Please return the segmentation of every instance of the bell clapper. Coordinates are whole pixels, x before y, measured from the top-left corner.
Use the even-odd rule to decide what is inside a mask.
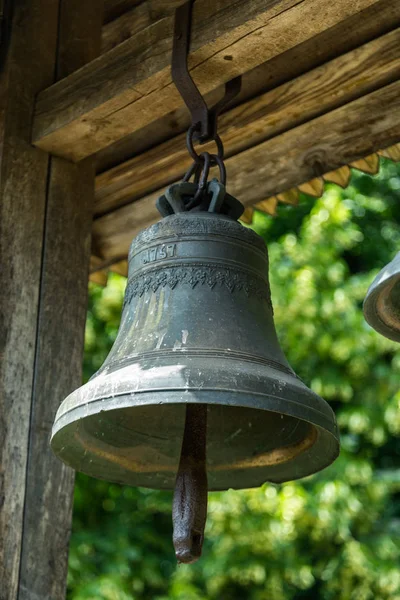
[[[201,556],[207,513],[207,500],[208,490],[206,464],[206,440],[207,418],[207,404],[187,404],[186,409],[186,415],[182,446],[179,466],[175,484],[172,515],[173,521],[173,541],[176,557],[179,563],[193,563]]]

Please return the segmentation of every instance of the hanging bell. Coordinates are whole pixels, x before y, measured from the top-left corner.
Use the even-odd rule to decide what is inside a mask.
[[[382,335],[396,342],[400,342],[400,251],[392,261],[381,270],[372,283],[369,288],[363,306],[364,316],[369,325]]]
[[[173,490],[179,464],[185,427],[186,407],[201,406],[207,419],[206,466],[209,490],[249,488],[268,482],[282,482],[307,476],[327,466],[337,457],[339,449],[338,432],[333,411],[323,399],[306,387],[290,367],[279,345],[274,326],[268,274],[268,257],[264,242],[256,233],[236,222],[244,207],[225,192],[222,185],[214,180],[208,184],[211,200],[208,210],[186,211],[194,183],[176,184],[158,201],[164,219],[141,232],[132,243],[129,254],[129,273],[120,328],[112,350],[103,365],[91,380],[66,398],[57,412],[51,442],[54,451],[67,465],[92,476],[129,485]]]

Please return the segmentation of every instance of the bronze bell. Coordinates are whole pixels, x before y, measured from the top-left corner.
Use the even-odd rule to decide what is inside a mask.
[[[386,337],[400,343],[400,251],[392,261],[381,270],[370,286],[367,292],[363,307],[365,319],[377,332]]]
[[[327,466],[337,457],[339,448],[338,432],[334,414],[328,404],[301,381],[290,367],[279,345],[274,326],[268,274],[268,256],[263,239],[235,220],[244,208],[230,196],[231,209],[215,213],[213,201],[208,212],[176,212],[183,209],[182,190],[191,190],[188,182],[160,201],[161,211],[168,216],[141,232],[132,243],[129,254],[129,273],[120,328],[112,350],[101,368],[91,380],[66,398],[57,412],[51,442],[54,452],[68,465],[92,476],[130,485],[173,490],[180,457],[187,405],[206,405],[207,425],[206,449],[208,485],[211,490],[250,488],[268,482],[282,482],[306,476]]]
[[[276,338],[268,277],[268,255],[262,238],[236,221],[243,211],[242,205],[226,192],[223,185],[213,179],[199,196],[199,184],[183,182],[172,187],[159,199],[158,207],[164,219],[141,232],[132,243],[129,254],[129,273],[120,328],[112,350],[101,368],[91,380],[66,398],[57,412],[51,442],[54,452],[68,465],[92,476],[129,485],[175,490],[173,504],[174,544],[177,561],[191,563],[201,555],[207,509],[207,491],[256,487],[267,481],[282,482],[306,476],[331,464],[340,449],[334,413],[325,401],[306,387],[289,366]]]

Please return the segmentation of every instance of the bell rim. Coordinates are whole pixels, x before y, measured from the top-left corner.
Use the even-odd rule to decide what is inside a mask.
[[[204,387],[200,389],[186,389],[179,388],[166,390],[161,388],[157,389],[138,391],[128,391],[117,394],[112,394],[92,399],[84,404],[77,405],[60,414],[64,402],[81,389],[80,388],[68,396],[61,405],[55,419],[52,431],[52,437],[64,426],[56,427],[59,422],[66,419],[67,415],[85,410],[85,417],[99,412],[91,408],[104,402],[112,405],[113,400],[125,398],[127,403],[117,408],[135,408],[135,406],[152,405],[157,405],[160,401],[154,401],[154,395],[167,392],[171,395],[161,403],[166,404],[186,404],[190,403],[207,404],[222,404],[226,406],[238,406],[244,408],[252,408],[256,410],[264,410],[281,413],[320,426],[333,435],[338,437],[338,429],[334,412],[326,401],[304,386],[303,395],[314,397],[327,409],[328,414],[310,405],[295,401],[281,396],[246,390],[229,390],[225,388],[209,387]],[[242,399],[248,397],[252,398],[256,397],[262,399],[266,404],[270,399],[293,406],[304,412],[308,412],[321,417],[321,421],[308,421],[295,412],[287,412],[251,403],[231,402],[222,402],[212,401],[213,395],[216,397],[221,394],[228,396],[236,395]],[[205,394],[210,395],[211,401],[203,402],[194,398]],[[185,396],[185,400],[175,401],[168,399],[178,393],[180,397]],[[138,398],[143,399],[149,397],[148,401],[137,402]],[[135,405],[132,405],[132,396],[135,396]],[[115,410],[112,408],[102,409],[102,411]],[[330,422],[334,423],[335,427],[329,427]],[[72,422],[78,419],[72,419],[68,422]]]
[[[331,413],[331,420],[321,412],[313,410],[307,411],[307,405],[288,401],[287,398],[269,396],[270,402],[265,401],[268,396],[264,396],[263,406],[255,406],[244,402],[245,395],[241,394],[242,403],[224,402],[224,406],[248,408],[285,415],[309,424],[317,433],[317,438],[310,449],[300,454],[303,466],[301,470],[294,471],[289,478],[272,477],[261,481],[257,479],[251,486],[247,485],[243,487],[237,486],[233,489],[248,489],[254,487],[258,487],[264,483],[269,482],[277,484],[306,477],[313,474],[330,465],[338,457],[340,449],[339,433],[335,416],[330,406],[321,398]],[[91,405],[79,406],[72,409],[56,420],[53,427],[51,442],[51,446],[54,452],[68,465],[76,468],[78,464],[66,461],[60,451],[60,445],[65,449],[65,440],[59,437],[63,432],[70,437],[83,418],[99,414],[99,408],[102,407],[102,413],[127,408],[134,410],[135,406],[156,406],[153,392],[141,392],[143,403],[132,406],[132,394],[124,394],[111,398],[105,410],[104,406],[106,399],[94,401]],[[170,405],[196,403],[211,405],[221,405],[221,393],[204,389],[186,393],[185,402],[178,402],[175,396],[182,398],[182,390],[175,392],[169,391],[169,400],[163,404]],[[142,483],[114,480],[118,483],[123,483],[127,485],[138,485],[152,489],[172,489],[171,485],[164,486],[159,484],[147,485]],[[97,478],[103,478],[92,471],[83,469],[80,465],[78,470]],[[228,487],[210,486],[210,491],[221,491]],[[310,420],[311,414],[322,417],[321,421]],[[295,411],[287,410],[289,406],[295,409],[302,409],[302,416]],[[304,395],[315,395],[306,388],[302,391]],[[282,410],[278,403],[285,405],[286,410]],[[228,396],[229,392],[223,390],[222,395]],[[254,394],[246,394],[254,401]],[[311,458],[306,461],[305,456],[309,454]],[[110,480],[109,475],[103,479]]]
[[[378,303],[383,302],[390,294],[394,286],[400,282],[400,272],[390,273],[389,271],[386,276],[381,271],[376,277],[369,288],[363,303],[363,313],[366,321],[374,330],[388,339],[396,342],[400,342],[400,326],[397,330],[382,318]],[[391,266],[400,261],[400,253],[398,253],[395,258],[383,271],[390,270]]]
[[[124,364],[111,363],[104,371],[100,370],[85,384],[76,389],[63,400],[56,414],[55,421],[77,406],[87,406],[93,402],[109,400],[126,395],[130,398],[135,398],[135,404],[148,393],[152,394],[177,392],[183,395],[180,403],[185,403],[189,393],[198,394],[203,392],[224,393],[238,397],[257,397],[263,401],[273,397],[288,403],[288,395],[293,399],[289,401],[303,409],[306,407],[330,422],[335,419],[334,411],[324,399],[307,387],[295,373],[287,362],[273,361],[260,356],[241,352],[203,351],[188,349],[177,350],[172,353],[168,349],[130,357]],[[215,381],[215,373],[219,378],[219,385],[205,385],[204,381]],[[261,404],[253,406],[251,402],[242,407],[264,408]],[[296,400],[300,395],[307,398],[307,405],[301,400]],[[285,388],[285,396],[278,395]],[[157,400],[148,404],[158,404]],[[226,405],[236,405],[227,401]],[[236,380],[240,376],[240,385]]]

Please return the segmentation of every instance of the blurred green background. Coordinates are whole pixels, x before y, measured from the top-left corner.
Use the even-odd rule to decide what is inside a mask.
[[[301,481],[278,486],[266,484],[260,489],[210,494],[206,540],[202,559],[193,566],[176,566],[171,539],[171,493],[117,486],[77,474],[70,557],[68,599],[73,600],[308,600],[400,600],[400,347],[373,332],[363,320],[362,303],[367,289],[377,272],[400,250],[400,164],[382,161],[381,171],[375,178],[355,172],[346,191],[331,185],[319,201],[302,195],[299,207],[280,206],[277,219],[255,212],[252,227],[267,241],[270,257],[270,276],[277,331],[282,346],[294,370],[316,392],[324,397],[335,410],[341,431],[341,457],[326,471]],[[116,336],[126,280],[112,275],[105,289],[91,284],[86,336],[84,367],[85,380],[100,367]]]

